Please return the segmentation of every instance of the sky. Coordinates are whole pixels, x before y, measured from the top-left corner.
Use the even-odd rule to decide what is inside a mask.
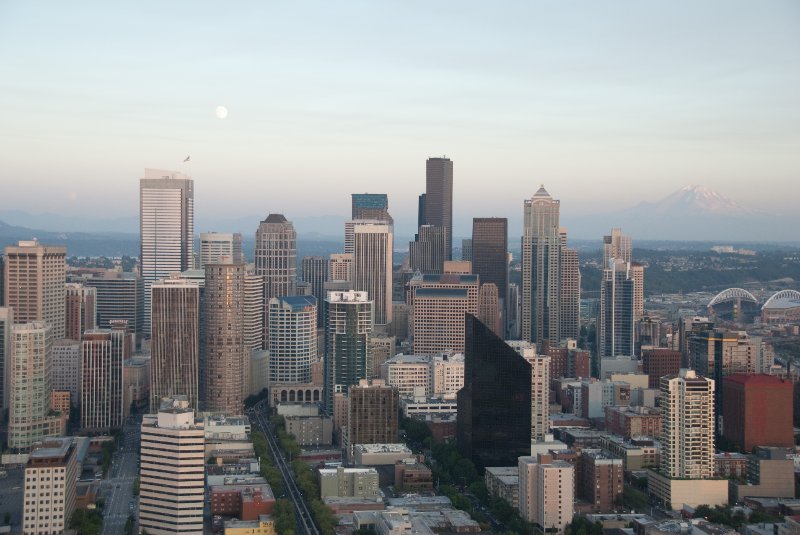
[[[616,1],[402,2],[34,2],[0,1],[0,93],[5,111],[0,126],[0,209],[121,217],[138,214],[138,181],[146,167],[180,170],[194,177],[196,212],[215,218],[281,212],[290,217],[348,213],[350,192],[388,192],[391,212],[400,226],[414,227],[417,195],[425,188],[425,158],[444,155],[454,160],[454,203],[457,222],[476,216],[521,216],[523,202],[543,183],[566,211],[605,212],[664,197],[686,184],[704,184],[751,208],[792,211],[800,192],[800,4],[795,0]],[[229,109],[225,120],[214,115],[218,105]]]

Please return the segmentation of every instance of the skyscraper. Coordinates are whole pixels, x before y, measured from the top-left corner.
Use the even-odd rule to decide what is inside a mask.
[[[385,194],[373,194],[365,193],[363,194],[352,194],[352,220],[366,219],[377,220],[393,225],[393,219],[388,211],[388,196]]]
[[[95,432],[106,431],[122,426],[124,414],[123,397],[123,364],[126,357],[125,350],[125,332],[106,329],[97,329],[84,332],[81,347],[82,356],[81,373],[81,381],[80,425],[83,430]]]
[[[90,286],[86,286],[76,283],[66,283],[66,307],[65,324],[66,338],[74,340],[80,340],[83,333],[96,327],[96,289]]]
[[[452,260],[452,228],[453,206],[453,162],[445,157],[440,158],[429,158],[426,162],[425,224],[431,225],[445,228],[446,235],[445,260]]]
[[[0,307],[0,414],[4,414],[5,410],[9,408],[9,393],[10,385],[9,378],[13,336],[12,335],[12,329],[14,322],[13,313],[13,309],[6,307]]]
[[[199,395],[199,337],[200,291],[198,284],[177,278],[156,282],[152,287],[152,331],[150,373],[150,411],[158,410],[162,398],[177,395],[185,395],[192,406],[197,406]]]
[[[269,303],[269,347],[270,353],[269,374],[271,383],[309,383],[311,379],[311,365],[318,357],[316,328],[317,324],[317,299],[312,296],[290,296],[281,298],[273,297]]]
[[[63,435],[64,431],[62,417],[52,415],[50,406],[52,370],[51,366],[52,326],[43,320],[27,323],[16,323],[12,329],[12,354],[9,369],[9,402],[8,447],[13,450],[28,450],[34,443],[47,437]]]
[[[130,272],[124,273],[107,273],[108,278],[88,278],[83,282],[84,286],[91,287],[96,290],[96,298],[95,303],[97,315],[97,326],[101,328],[110,328],[112,320],[127,320],[129,330],[138,335],[143,332],[144,313],[143,296],[143,282],[141,278]]]
[[[349,389],[349,408],[347,429],[343,437],[344,446],[351,460],[354,453],[353,447],[357,444],[387,444],[396,443],[398,439],[398,415],[400,407],[398,391],[381,380],[370,381],[362,378],[358,383]]]
[[[525,201],[522,247],[522,309],[521,326],[523,339],[537,343],[546,340],[558,344],[560,337],[560,309],[559,292],[561,239],[559,225],[559,211],[560,201],[553,199],[542,186],[531,199]]]
[[[325,297],[324,292],[324,285],[329,279],[329,263],[328,259],[318,256],[303,257],[302,264],[303,281],[311,284],[311,294],[316,298],[318,303],[322,303]],[[318,327],[322,327],[323,314],[318,312],[317,317]]]
[[[326,312],[325,343],[325,386],[326,410],[329,414],[333,414],[333,400],[335,392],[347,392],[349,387],[368,377],[368,354],[369,340],[373,330],[374,320],[373,302],[368,297],[367,292],[346,291],[348,292],[329,292],[325,302]]]
[[[620,260],[629,264],[632,260],[632,244],[630,236],[623,235],[620,228],[613,228],[611,234],[603,237],[603,268],[607,267],[609,260],[612,259]]]
[[[203,535],[205,439],[203,418],[195,418],[195,412],[183,396],[159,401],[157,414],[146,415],[141,425],[139,523],[142,530],[154,535]]]
[[[245,265],[241,263],[232,263],[230,257],[223,257],[220,262],[205,265],[205,287],[202,305],[202,356],[203,400],[206,410],[234,414],[242,412],[244,398],[249,394],[249,378],[250,352],[245,346]]]
[[[329,274],[327,280],[330,281],[352,281],[353,271],[353,253],[334,253],[330,255],[329,265]],[[324,295],[319,298],[323,300],[326,296]]]
[[[154,169],[145,169],[145,176],[140,181],[140,268],[144,286],[144,332],[150,334],[151,300],[151,287],[156,281],[168,278],[171,273],[180,272],[192,268],[194,263],[194,222],[193,179],[178,172]]]
[[[506,218],[474,218],[472,230],[472,250],[471,257],[473,273],[478,275],[482,284],[492,283],[496,285],[498,292],[498,296],[502,303],[506,301],[508,286],[508,262],[507,258],[508,252],[508,224]]]
[[[497,286],[493,283],[484,283],[480,285],[478,297],[478,317],[483,324],[487,325],[497,336],[504,337],[503,320],[500,301]]]
[[[268,340],[268,313],[266,306],[272,297],[292,296],[296,295],[297,269],[297,237],[293,224],[281,214],[270,214],[260,225],[256,232],[255,253],[255,274],[264,277],[264,334],[263,347],[267,348]]]
[[[5,306],[13,308],[15,322],[22,323],[37,321],[45,321],[52,327],[51,336],[55,339],[65,338],[65,318],[66,248],[62,246],[43,246],[36,239],[29,241],[21,241],[15,246],[6,246],[5,251],[6,260],[5,275]]]
[[[426,274],[435,274],[442,273],[445,260],[445,250],[447,242],[446,228],[430,225],[422,225],[419,228],[414,241],[409,243],[409,266],[412,271],[419,271]]]
[[[409,304],[413,306],[412,332],[414,353],[420,355],[430,355],[445,351],[453,351],[460,352],[464,350],[465,330],[465,314],[478,315],[478,298],[479,278],[475,275],[461,275],[448,273],[440,275],[417,275],[410,282],[410,291]]]
[[[632,277],[634,281],[634,317],[637,321],[643,317],[644,317],[644,277],[645,267],[642,263],[636,262],[631,262],[630,267]]]
[[[245,277],[244,314],[244,329],[245,345],[248,351],[255,350],[259,350],[263,348],[264,327],[264,315],[265,305],[263,297],[264,289],[264,279],[260,276],[247,273]]]
[[[518,457],[531,454],[531,365],[516,351],[505,343],[473,315],[467,315],[464,379],[464,387],[457,393],[458,415],[457,426],[458,446],[464,456],[471,459],[477,466],[508,466],[516,463]]]
[[[631,276],[629,264],[621,260],[610,259],[603,271],[603,278],[601,282],[599,312],[597,323],[597,349],[599,358],[609,358],[619,356],[633,356],[635,339],[634,332],[634,282]]]
[[[390,323],[392,319],[392,300],[393,236],[391,226],[384,223],[369,223],[356,225],[354,229],[354,237],[353,290],[368,292],[369,297],[374,303],[374,312],[375,324],[382,325]]]
[[[561,257],[559,263],[560,276],[559,281],[560,307],[560,339],[578,339],[580,334],[580,293],[581,282],[580,269],[577,250],[566,246],[566,232],[562,230],[561,234],[562,238]]]
[[[550,416],[549,412],[550,402],[549,395],[550,391],[551,365],[551,357],[537,354],[535,347],[522,348],[522,355],[531,367],[531,443],[546,442],[546,436],[550,431]]]
[[[426,205],[426,194],[424,193],[418,196],[418,219],[417,228],[425,224],[426,224],[426,211],[425,213]]]
[[[230,257],[234,263],[244,263],[245,261],[242,249],[242,233],[228,233],[210,232],[200,234],[199,244],[200,248],[198,269],[203,269],[206,264],[220,263],[221,257]]]

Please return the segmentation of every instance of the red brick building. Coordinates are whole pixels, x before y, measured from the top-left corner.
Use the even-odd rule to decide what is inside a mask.
[[[263,484],[252,485],[248,484],[227,484],[212,486],[210,492],[211,515],[233,516],[243,520],[257,520],[259,516],[271,514],[275,504],[275,499],[269,485]]]
[[[552,347],[547,341],[543,341],[540,348],[541,353],[551,358],[550,371],[550,375],[552,379],[556,379],[564,377],[575,378],[586,378],[591,377],[590,352],[566,347]]]
[[[643,372],[649,376],[649,388],[653,388],[658,389],[660,384],[660,378],[669,375],[677,375],[681,367],[681,352],[669,349],[658,348],[642,351],[642,364]]]
[[[794,447],[793,426],[793,386],[791,382],[776,376],[761,374],[734,374],[723,378],[722,398],[723,436],[739,446],[746,452],[751,452],[755,446]]]
[[[628,407],[624,406],[616,407],[610,406],[605,408],[605,412],[606,430],[616,434],[621,435],[627,439],[636,436],[646,436],[656,438],[660,437],[662,425],[662,417],[660,411],[655,409],[644,407]]]

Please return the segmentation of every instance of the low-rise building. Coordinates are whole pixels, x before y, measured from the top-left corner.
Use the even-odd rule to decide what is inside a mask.
[[[294,436],[299,446],[315,446],[328,445],[332,444],[333,430],[333,422],[331,418],[326,416],[294,416],[285,418],[286,431],[290,434]]]
[[[428,490],[433,489],[433,480],[431,468],[413,458],[396,461],[394,469],[395,473],[394,478],[395,488],[400,489],[405,492],[410,492]]]
[[[731,488],[731,495],[737,501],[752,497],[795,498],[795,484],[794,461],[786,456],[792,451],[785,448],[758,448],[755,455],[748,456],[747,471],[747,483],[732,483]]]
[[[586,449],[581,452],[580,463],[580,469],[581,479],[578,483],[578,496],[584,499],[592,505],[592,509],[597,512],[610,512],[621,502],[623,491],[623,459],[613,457],[598,449]]]
[[[267,515],[261,515],[255,520],[230,520],[225,522],[224,527],[224,535],[279,535],[276,530],[275,523],[271,516]]]
[[[355,464],[358,466],[370,466],[393,465],[398,461],[414,457],[412,452],[405,444],[399,443],[394,444],[357,444],[354,446],[355,450]]]
[[[511,467],[485,467],[484,480],[488,492],[490,496],[502,498],[516,509],[519,507],[519,466]]]
[[[319,469],[321,499],[331,496],[346,497],[376,498],[379,494],[378,472],[373,468],[349,468],[340,467],[329,469]]]
[[[633,437],[629,440],[617,435],[609,435],[602,438],[600,442],[600,447],[623,460],[623,464],[625,472],[640,470],[647,468],[657,467],[660,463],[660,443],[652,438],[644,437]]]
[[[662,425],[662,420],[660,410],[644,407],[633,407],[625,406],[621,407],[611,406],[605,408],[605,414],[606,430],[612,433],[620,435],[629,440],[632,436],[647,436],[659,439]]]
[[[275,498],[270,487],[264,478],[248,476],[225,476],[221,485],[209,485],[209,496],[211,515],[234,516],[242,520],[256,520],[261,515],[267,515],[271,514],[275,504]]]
[[[39,445],[33,447],[24,471],[22,530],[24,534],[51,534],[60,533],[68,527],[70,518],[75,509],[76,491],[76,481],[78,477],[77,448],[73,437],[48,438]]]
[[[714,472],[715,477],[720,477],[728,479],[734,478],[743,479],[747,476],[747,467],[748,461],[746,455],[740,453],[730,452],[715,453],[714,460],[715,467]]]

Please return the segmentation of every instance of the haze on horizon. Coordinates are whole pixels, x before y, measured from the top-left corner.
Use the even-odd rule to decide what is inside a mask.
[[[175,169],[193,176],[196,187],[196,213],[218,218],[284,212],[289,217],[349,213],[350,192],[388,192],[392,215],[406,229],[413,225],[427,157],[445,155],[453,159],[455,220],[476,216],[520,217],[523,203],[543,183],[566,212],[600,213],[662,198],[688,183],[704,184],[751,208],[791,213],[800,192],[796,157],[800,138],[800,4],[787,0],[762,4],[743,1],[670,2],[511,2],[499,7],[481,2],[407,2],[390,6],[368,2],[287,4],[244,2],[229,6],[206,2],[70,3],[10,1],[0,4],[0,92],[6,105],[0,136],[0,209],[118,217],[138,214],[138,181],[145,167]],[[214,115],[218,105],[228,107],[227,119]]]

